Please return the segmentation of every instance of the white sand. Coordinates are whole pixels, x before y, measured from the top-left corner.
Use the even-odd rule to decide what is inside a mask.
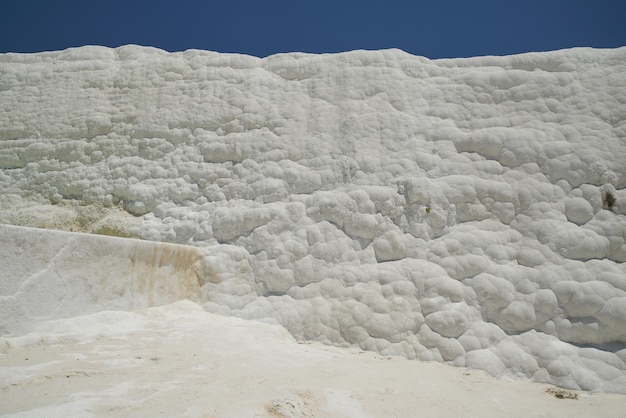
[[[390,357],[359,351],[296,342],[280,327],[207,313],[191,302],[183,301],[171,305],[132,312],[104,312],[70,319],[47,322],[34,332],[22,337],[0,340],[0,413],[15,417],[96,416],[134,417],[176,416],[197,417],[502,417],[626,417],[626,395],[573,392],[579,399],[557,399],[545,391],[553,386],[523,381],[497,380],[480,371]]]

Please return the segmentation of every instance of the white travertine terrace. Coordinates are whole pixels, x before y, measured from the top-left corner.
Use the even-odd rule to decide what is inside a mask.
[[[494,375],[526,378],[576,389],[626,392],[626,49],[577,49],[511,56],[431,61],[395,50],[324,55],[286,54],[260,58],[192,50],[176,54],[133,45],[119,48],[85,47],[58,52],[0,55],[0,223],[0,252],[0,331],[9,336],[27,332],[35,321],[109,309],[129,309],[192,298],[209,312],[281,324],[295,337],[485,370]],[[157,243],[14,227],[26,226],[140,239]]]

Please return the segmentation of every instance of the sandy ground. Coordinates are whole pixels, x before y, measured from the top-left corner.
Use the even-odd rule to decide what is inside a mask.
[[[296,342],[281,327],[209,314],[191,302],[181,302],[170,305],[133,312],[106,312],[43,324],[37,331],[22,337],[0,339],[0,415],[19,417],[156,417],[468,417],[626,417],[626,395],[560,391],[578,399],[560,399],[549,393],[553,386],[522,381],[497,380],[479,371],[381,356],[372,353]]]

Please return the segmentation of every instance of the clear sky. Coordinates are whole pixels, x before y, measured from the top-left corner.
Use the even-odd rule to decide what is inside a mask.
[[[113,47],[131,43],[156,47],[170,51],[179,51],[193,48],[224,52],[236,52],[262,57],[281,52],[329,53],[357,49],[400,48],[412,54],[434,58],[485,55],[505,55],[533,51],[544,51],[578,46],[611,47],[626,46],[626,0],[377,0],[194,0],[4,0],[0,6],[0,52],[32,52],[63,49],[83,45],[103,45]]]

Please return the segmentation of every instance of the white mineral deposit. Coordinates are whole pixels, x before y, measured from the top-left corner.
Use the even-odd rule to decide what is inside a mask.
[[[395,50],[363,51],[318,55],[291,53],[261,58],[194,50],[174,53],[131,45],[113,49],[92,46],[34,54],[0,54],[0,414],[17,417],[67,416],[296,417],[503,417],[625,417],[626,410],[626,49],[574,49],[501,57],[431,60]]]

